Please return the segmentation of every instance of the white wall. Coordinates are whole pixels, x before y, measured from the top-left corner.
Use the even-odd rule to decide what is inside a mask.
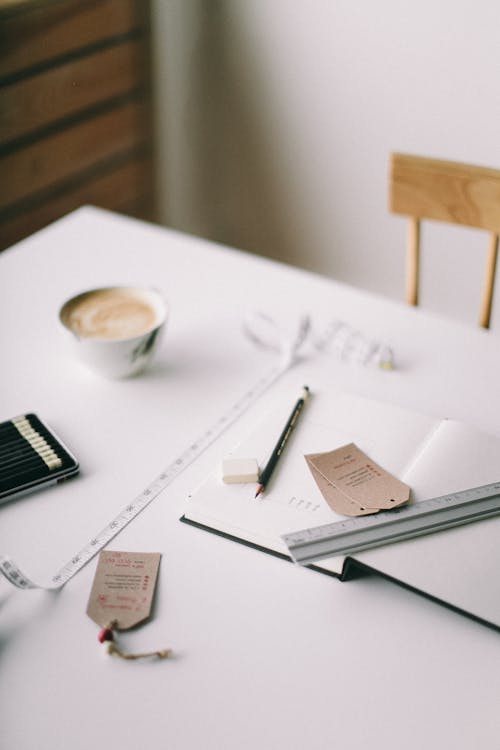
[[[154,27],[157,71],[159,171],[163,222],[172,226],[297,264],[398,299],[403,299],[405,220],[387,212],[387,160],[393,150],[470,162],[500,168],[500,6],[498,0],[188,0],[155,0]],[[480,232],[441,225],[426,225],[424,235],[422,304],[472,322],[477,318],[487,237]],[[494,330],[500,331],[500,293],[493,319]]]

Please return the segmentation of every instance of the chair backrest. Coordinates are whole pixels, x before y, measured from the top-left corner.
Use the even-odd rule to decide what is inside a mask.
[[[410,155],[396,153],[391,155],[390,174],[390,211],[409,216],[406,276],[406,302],[417,306],[419,287],[420,224],[422,219],[429,219],[488,230],[491,235],[482,295],[479,324],[485,328],[489,328],[493,296],[500,227],[500,170]]]

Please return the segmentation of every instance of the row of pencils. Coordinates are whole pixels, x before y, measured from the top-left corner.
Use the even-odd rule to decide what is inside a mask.
[[[62,460],[54,448],[42,434],[32,424],[27,416],[20,416],[0,424],[0,492],[9,490],[48,474],[62,465]]]

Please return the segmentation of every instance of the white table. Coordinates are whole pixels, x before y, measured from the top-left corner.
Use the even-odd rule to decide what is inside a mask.
[[[307,363],[291,371],[110,543],[109,548],[163,553],[153,620],[120,638],[127,651],[171,646],[177,655],[170,661],[126,662],[101,654],[95,624],[84,614],[96,564],[95,558],[58,592],[14,590],[6,581],[0,582],[0,746],[6,750],[161,747],[177,750],[268,748],[350,749],[493,748],[499,747],[500,634],[376,577],[343,583],[179,523],[186,497],[280,393],[289,389],[292,399],[311,365]],[[56,430],[81,461],[80,478],[1,507],[0,552],[11,554],[33,579],[49,578],[274,362],[272,355],[255,350],[240,332],[246,311],[261,308],[283,322],[303,311],[310,313],[318,332],[333,318],[343,318],[369,336],[380,337],[394,347],[399,369],[389,373],[323,356],[312,388],[338,387],[433,414],[459,418],[499,435],[500,339],[498,335],[437,318],[311,274],[197,239],[85,207],[0,256],[0,420],[34,410]],[[77,291],[107,283],[152,283],[164,291],[172,306],[169,329],[155,366],[141,377],[117,382],[102,380],[72,360],[56,316],[60,303]]]

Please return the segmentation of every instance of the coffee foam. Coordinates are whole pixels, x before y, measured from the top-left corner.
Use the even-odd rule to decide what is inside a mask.
[[[155,328],[161,321],[157,308],[144,292],[131,289],[111,288],[89,292],[75,298],[66,305],[61,314],[62,322],[77,335],[82,337],[112,340],[122,340],[142,335]]]

